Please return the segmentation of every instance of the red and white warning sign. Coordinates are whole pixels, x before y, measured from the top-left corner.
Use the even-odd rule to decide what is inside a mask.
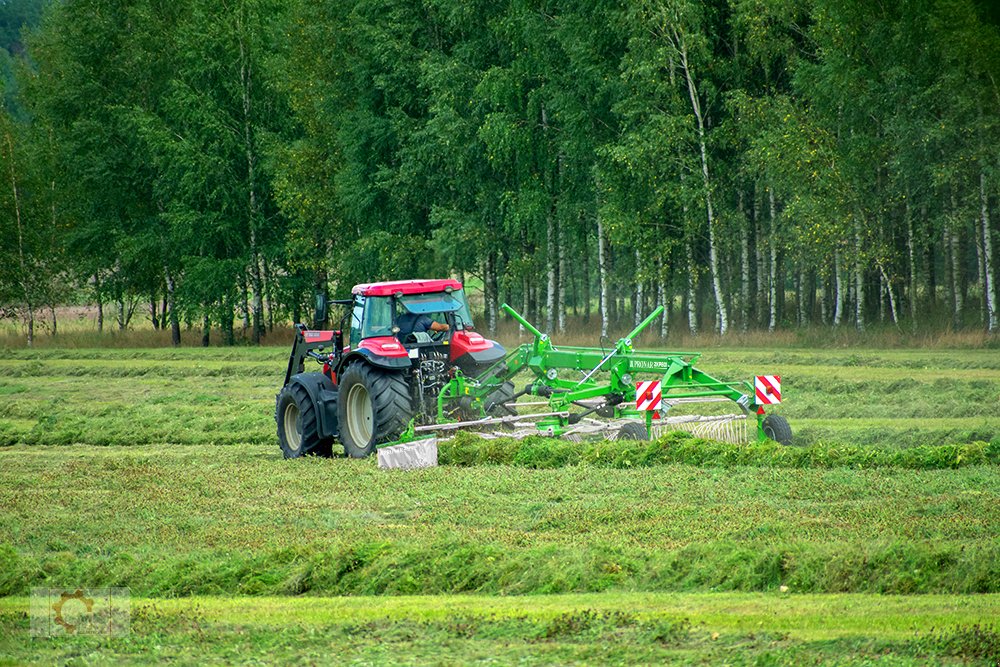
[[[781,402],[781,395],[780,376],[770,375],[755,376],[755,385],[756,403],[759,405],[777,404]]]
[[[658,410],[662,409],[662,394],[660,381],[644,381],[636,383],[636,406],[637,410]]]

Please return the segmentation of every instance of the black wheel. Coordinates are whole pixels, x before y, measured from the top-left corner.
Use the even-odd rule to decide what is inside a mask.
[[[376,444],[396,439],[404,430],[413,416],[409,385],[402,373],[383,370],[365,363],[356,363],[349,366],[340,377],[338,409],[340,436],[346,454],[355,458],[362,458],[372,454]]]
[[[649,435],[644,424],[633,421],[628,421],[619,430],[614,439],[617,440],[630,440],[645,441],[649,440]]]
[[[277,395],[275,418],[279,443],[285,458],[296,458],[307,455],[331,456],[333,438],[322,438],[320,434],[317,408],[302,381],[294,379]]]
[[[780,444],[788,446],[792,444],[792,432],[787,419],[780,415],[770,414],[765,417],[762,424],[762,428],[766,436],[770,439]]]
[[[507,406],[506,404],[512,402],[515,392],[513,382],[506,382],[489,394],[485,400],[484,408],[488,415],[496,417],[512,415],[517,415],[516,409]]]

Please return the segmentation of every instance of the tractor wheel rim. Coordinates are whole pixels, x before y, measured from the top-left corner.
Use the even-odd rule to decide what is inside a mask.
[[[356,384],[350,390],[347,397],[348,427],[352,439],[359,447],[366,447],[372,439],[373,429],[373,411],[369,393],[366,387],[360,384]]]
[[[283,423],[286,442],[290,450],[297,451],[301,448],[302,436],[301,413],[295,403],[289,403],[286,407],[284,413]]]

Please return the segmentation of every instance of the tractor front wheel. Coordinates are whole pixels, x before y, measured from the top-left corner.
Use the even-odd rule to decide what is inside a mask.
[[[765,435],[770,439],[780,444],[788,446],[792,444],[792,432],[789,424],[786,418],[780,415],[770,414],[765,417],[762,424],[762,429]]]
[[[307,455],[330,456],[332,449],[332,439],[320,437],[320,433],[317,409],[308,392],[300,381],[292,381],[282,389],[277,398],[275,418],[277,425],[277,433],[281,449],[285,458],[296,458]]]
[[[409,387],[402,373],[384,370],[365,363],[356,363],[349,366],[340,377],[338,411],[341,441],[347,455],[357,459],[368,456],[374,451],[376,444],[394,440],[404,431],[413,415]]]

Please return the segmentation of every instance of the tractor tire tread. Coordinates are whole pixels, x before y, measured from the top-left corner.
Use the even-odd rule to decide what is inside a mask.
[[[276,399],[275,419],[279,441],[285,458],[294,458],[307,455],[330,456],[332,449],[332,439],[320,438],[318,412],[308,392],[300,381],[292,381],[281,390]],[[302,441],[300,449],[295,453],[283,446],[283,422],[285,401],[284,396],[289,396],[291,400],[295,402],[300,412],[302,431],[301,435]]]
[[[347,446],[350,436],[346,426],[347,414],[342,415],[341,424],[341,439],[345,446],[345,452],[354,457],[369,455],[374,449],[374,445],[394,440],[405,430],[413,416],[413,408],[410,393],[410,387],[402,373],[384,370],[363,362],[350,364],[339,377],[342,388],[358,381],[366,386],[372,405],[373,427],[373,438],[368,447]]]

